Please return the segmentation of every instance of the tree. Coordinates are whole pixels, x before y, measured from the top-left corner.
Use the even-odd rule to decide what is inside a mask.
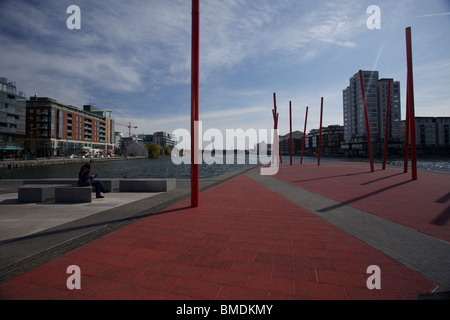
[[[154,143],[150,143],[152,144],[146,144],[146,147],[149,152],[149,158],[151,158],[155,159],[159,158],[160,154],[161,148],[158,144]]]
[[[167,155],[171,155],[171,148],[167,146],[165,147],[164,148],[164,154]]]

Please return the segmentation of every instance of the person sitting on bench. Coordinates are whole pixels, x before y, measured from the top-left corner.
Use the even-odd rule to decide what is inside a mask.
[[[102,192],[105,193],[111,192],[106,188],[104,186],[100,179],[94,179],[98,176],[96,175],[92,175],[90,171],[91,167],[90,168],[90,164],[87,163],[82,166],[80,170],[79,175],[78,185],[81,186],[94,186],[96,191],[96,198],[103,198],[105,197],[101,195]]]

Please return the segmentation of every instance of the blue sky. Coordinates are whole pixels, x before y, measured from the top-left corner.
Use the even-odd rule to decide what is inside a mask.
[[[354,0],[329,1],[293,0],[201,0],[200,115],[204,129],[215,128],[221,130],[239,128],[269,129],[273,127],[273,92],[277,93],[280,134],[289,132],[289,101],[293,102],[294,130],[303,130],[305,110],[309,105],[308,130],[319,126],[320,98],[324,97],[324,126],[342,123],[342,90],[346,88],[349,80],[359,69],[380,71],[380,77],[393,78],[401,82],[403,119],[405,110],[406,65],[405,28],[412,26],[416,116],[450,116],[450,0],[429,0],[368,1]],[[0,75],[17,82],[18,89],[29,95],[48,96],[64,103],[81,107],[89,102],[99,108],[112,110],[117,123],[136,125],[135,133],[171,132],[178,128],[190,129],[191,0],[133,0],[129,1],[45,0],[38,1],[0,0]],[[81,30],[68,30],[66,8],[77,4],[81,10]],[[366,25],[369,5],[378,5],[381,10],[381,30],[369,30]],[[118,126],[117,130],[128,132],[127,128]]]

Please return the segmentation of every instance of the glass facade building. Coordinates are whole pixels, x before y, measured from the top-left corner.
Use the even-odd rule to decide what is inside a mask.
[[[15,82],[11,81],[4,77],[0,77],[0,157],[17,156],[23,149],[23,140],[26,130],[26,101],[25,94],[17,90]]]

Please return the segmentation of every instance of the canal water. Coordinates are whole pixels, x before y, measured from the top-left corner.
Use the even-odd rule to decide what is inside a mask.
[[[165,178],[190,179],[190,165],[182,164],[178,165],[174,164],[171,158],[162,158],[160,159],[144,159],[124,160],[97,162],[91,164],[91,168],[92,172],[98,174],[100,178]],[[72,178],[77,177],[81,164],[67,164],[46,166],[24,167],[9,169],[0,169],[0,179],[23,179],[28,178],[32,179],[43,178]],[[240,169],[255,163],[254,157],[251,162],[248,156],[236,155],[233,161],[227,161],[233,164],[201,164],[199,171],[200,179],[205,179],[212,178],[233,171]],[[418,170],[424,170],[437,171],[450,173],[450,159],[418,159]],[[345,158],[332,158],[322,157],[320,162],[368,162],[368,159]],[[390,165],[403,167],[403,159],[391,159],[387,161],[387,165]],[[317,162],[317,157],[303,157],[303,163],[313,162]],[[300,156],[293,156],[293,163],[300,164]],[[283,156],[283,163],[290,163],[290,157],[288,156]],[[382,163],[380,158],[376,163]],[[246,162],[243,164],[238,164],[241,162]]]

